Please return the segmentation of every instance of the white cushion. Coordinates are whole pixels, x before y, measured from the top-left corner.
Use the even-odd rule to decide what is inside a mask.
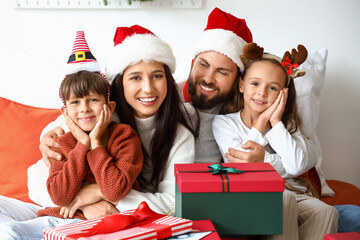
[[[309,52],[307,60],[298,68],[301,70],[305,70],[306,72],[305,76],[294,79],[297,96],[297,102],[300,114],[302,118],[304,134],[311,139],[316,147],[316,152],[318,160],[316,165],[316,169],[319,175],[321,183],[322,196],[335,196],[334,192],[327,184],[325,180],[324,174],[321,168],[322,158],[322,152],[320,142],[316,134],[316,130],[319,119],[320,101],[320,93],[325,81],[325,77],[327,54],[327,49],[317,49]]]

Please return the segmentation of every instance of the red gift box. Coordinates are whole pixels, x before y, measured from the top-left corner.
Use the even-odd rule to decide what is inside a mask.
[[[327,234],[324,236],[324,240],[360,240],[360,233],[356,232],[348,232],[344,233],[341,233]]]
[[[242,237],[245,235],[270,235],[282,233],[282,223],[284,180],[269,163],[224,163],[220,164],[202,163],[195,163],[193,164],[175,164],[174,168],[176,180],[175,209],[175,216],[195,220],[210,219],[221,237]]]
[[[183,234],[192,231],[192,221],[186,219],[174,217],[153,212],[148,206],[146,202],[142,202],[137,209],[114,214],[104,217],[81,221],[74,223],[47,229],[44,230],[44,240],[73,239],[83,239],[92,240],[99,239],[103,240],[132,239],[143,240],[154,239],[162,239]]]
[[[214,226],[211,221],[212,220],[196,220],[198,221],[193,221],[193,227],[192,225],[193,231],[193,232],[200,231],[211,231],[213,232],[203,238],[201,239],[204,240],[221,240],[221,239]]]
[[[209,170],[210,163],[199,163],[195,164],[175,164],[175,173],[177,185],[181,192],[182,193],[220,192],[284,192],[284,181],[269,163],[223,163],[222,166],[226,168],[235,168],[244,172],[237,174],[229,173],[224,176],[224,174],[211,174]]]

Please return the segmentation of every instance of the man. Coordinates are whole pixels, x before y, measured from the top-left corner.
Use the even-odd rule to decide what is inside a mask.
[[[196,143],[196,162],[221,162],[221,154],[212,133],[212,123],[213,119],[227,104],[237,93],[239,79],[244,66],[240,59],[244,45],[252,41],[252,35],[244,19],[240,19],[215,7],[215,9],[209,14],[207,26],[203,32],[195,48],[194,55],[194,59],[187,83],[180,83],[185,102],[191,102],[191,104],[197,111],[200,121],[199,137]],[[229,160],[234,159],[246,161],[250,158],[253,162],[257,158],[264,158],[265,153],[262,146],[253,142],[249,142],[243,147],[253,150],[249,152],[241,152],[231,148],[229,154]],[[189,105],[185,105],[193,120],[196,119],[196,112]]]
[[[207,27],[202,34],[194,53],[194,58],[190,74],[188,80],[185,84],[183,90],[184,100],[188,102],[196,109],[199,115],[200,123],[199,137],[196,143],[196,162],[220,162],[222,158],[212,132],[212,124],[214,117],[227,107],[227,103],[237,98],[239,79],[244,67],[240,59],[243,47],[248,42],[252,42],[252,37],[251,33],[243,19],[239,19],[216,8],[209,16]],[[320,230],[314,231],[311,227],[323,216],[315,212],[310,212],[310,209],[316,209],[316,206],[308,206],[304,203],[299,204],[294,194],[288,192],[284,192],[283,199],[283,207],[284,205],[283,218],[284,223],[282,235],[269,236],[269,239],[309,239],[306,237],[314,233],[314,237],[326,233],[336,232],[337,226],[337,213],[335,209],[329,206],[324,208],[329,217],[325,224],[317,226]],[[260,144],[249,141],[241,147],[251,151],[245,152],[231,148],[226,156],[230,162],[269,162],[270,158],[265,156],[265,150]],[[196,111],[189,111],[194,119]],[[305,219],[307,220],[298,222],[298,215],[300,219]],[[296,210],[300,211],[299,216]],[[304,214],[308,210],[308,215]]]

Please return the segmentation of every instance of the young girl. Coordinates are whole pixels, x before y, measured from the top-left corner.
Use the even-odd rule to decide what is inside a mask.
[[[116,205],[117,210],[122,211],[136,208],[140,202],[146,201],[152,210],[165,214],[174,213],[175,199],[175,182],[173,166],[177,163],[194,163],[195,152],[193,131],[186,122],[182,112],[183,108],[177,91],[176,84],[171,73],[175,71],[175,58],[169,45],[164,42],[147,29],[136,25],[131,27],[121,27],[117,28],[114,39],[115,45],[111,52],[106,69],[108,78],[111,82],[111,100],[115,101],[117,106],[115,111],[122,122],[128,124],[136,130],[141,140],[144,157],[144,165],[139,177],[140,191],[133,189]],[[49,199],[47,190],[43,187],[39,188],[33,184],[29,189],[30,196],[45,205],[53,205]],[[95,203],[102,196],[97,185],[92,185],[92,189],[86,192],[97,191],[99,198],[91,199],[97,195],[83,192],[77,196],[83,204],[90,200]],[[101,215],[109,209],[112,205],[100,206],[93,206],[83,210],[84,215],[90,214],[94,216]],[[44,163],[40,162],[37,167],[38,171],[32,171],[28,178],[35,179],[44,172]],[[53,130],[44,135],[42,142],[52,142],[53,136],[58,134],[58,130]],[[63,119],[60,118],[48,126],[44,132],[62,125]],[[39,182],[38,186],[43,186]]]
[[[337,211],[332,207],[327,205],[311,195],[311,191],[300,181],[296,178],[315,165],[316,160],[313,156],[313,149],[310,141],[301,133],[301,119],[297,112],[295,88],[293,78],[305,74],[294,69],[306,59],[307,51],[303,46],[299,45],[299,53],[293,50],[292,55],[286,53],[283,60],[270,54],[262,54],[263,50],[254,43],[245,46],[242,58],[246,66],[239,83],[239,88],[241,102],[234,106],[226,106],[235,110],[239,112],[216,116],[213,122],[213,132],[225,162],[249,162],[245,159],[238,159],[229,153],[233,149],[242,150],[243,144],[250,140],[258,143],[264,146],[265,152],[264,158],[257,158],[270,163],[286,181],[286,185],[293,190],[297,200],[296,211],[289,206],[285,197],[291,199],[286,192],[284,195],[284,224],[283,235],[276,238],[289,239],[323,239],[324,234],[336,232],[337,228]]]

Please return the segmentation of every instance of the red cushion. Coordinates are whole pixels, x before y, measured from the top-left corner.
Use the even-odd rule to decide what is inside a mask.
[[[27,168],[41,158],[41,154],[39,148],[39,141],[41,132],[46,125],[57,118],[61,113],[59,109],[53,109],[39,108],[25,105],[0,97],[0,167],[1,171],[0,178],[0,195],[18,199],[24,201],[31,202],[28,196],[27,181]]]
[[[336,194],[336,196],[334,197],[321,198],[321,200],[330,205],[338,205],[351,204],[355,205],[360,206],[360,189],[354,185],[353,185],[349,183],[336,180],[329,180],[325,181],[327,182],[329,186]]]

